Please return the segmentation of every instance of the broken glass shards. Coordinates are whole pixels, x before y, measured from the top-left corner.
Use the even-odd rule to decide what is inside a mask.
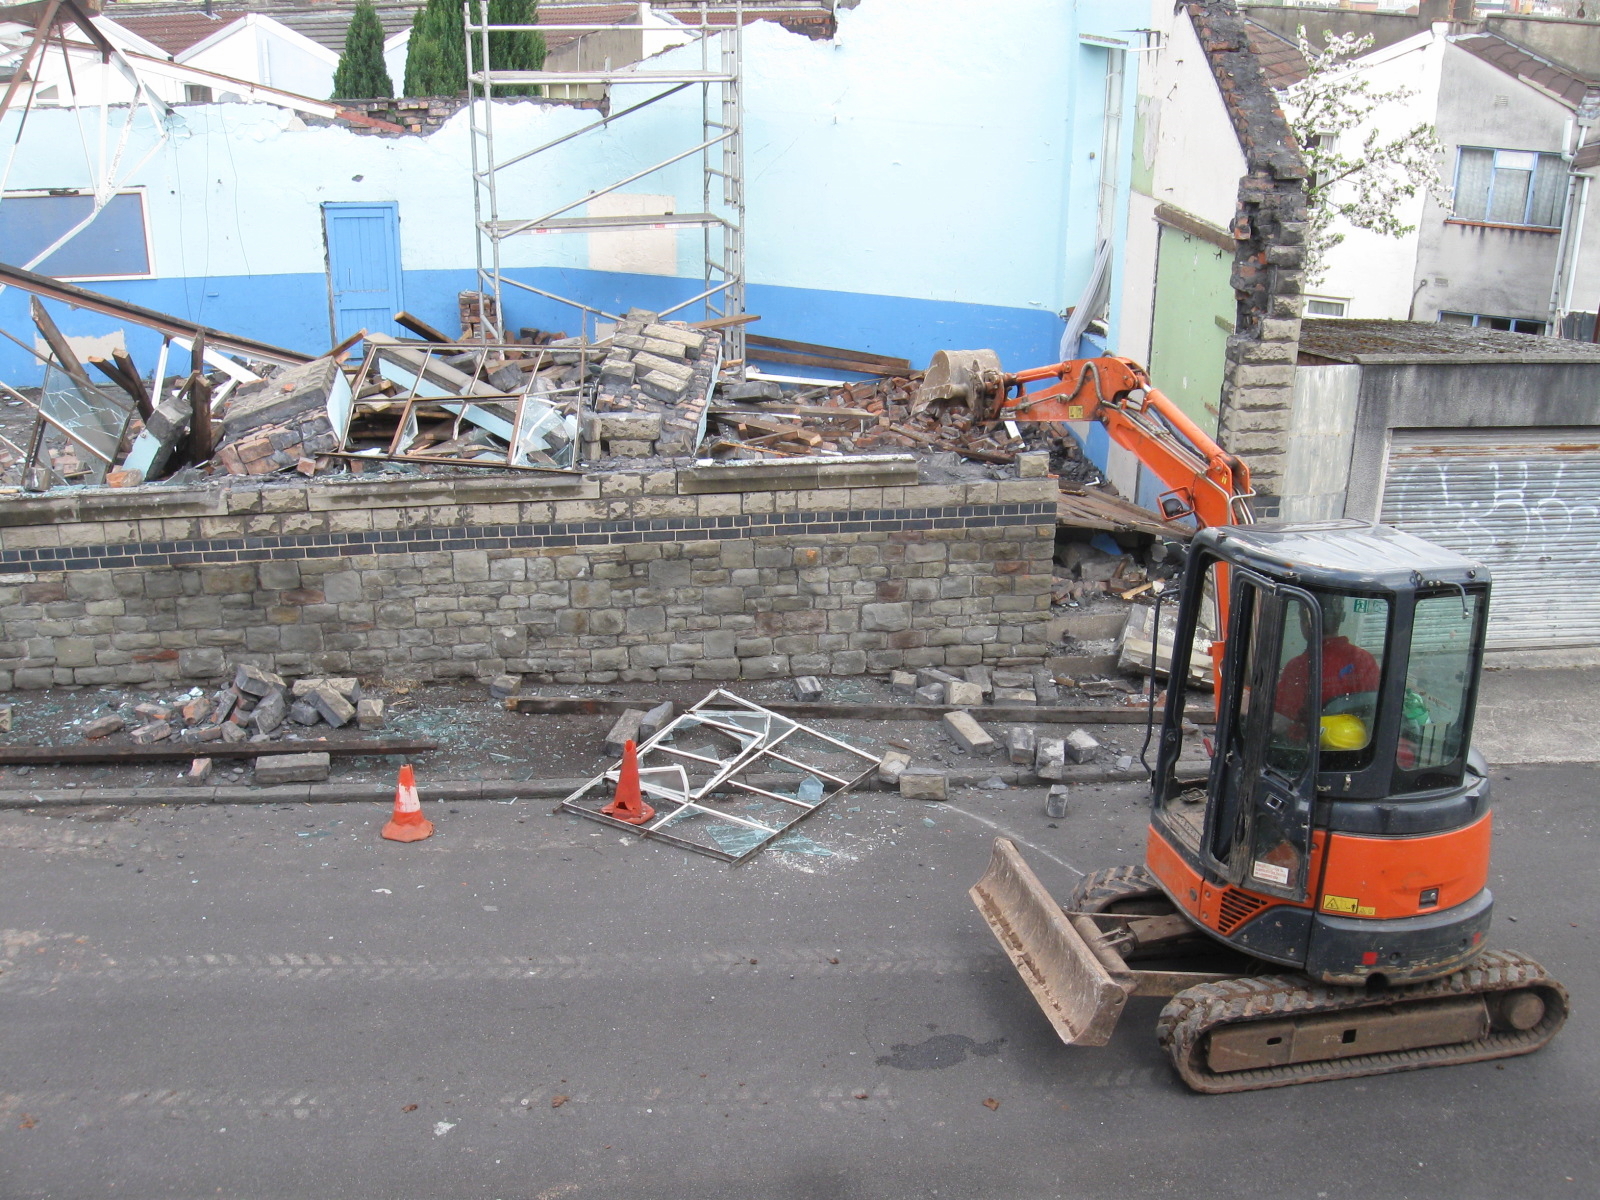
[[[101,483],[113,463],[134,410],[133,403],[73,379],[53,364],[47,366],[38,403],[39,416],[86,452],[80,459],[82,471],[72,482]]]
[[[599,811],[611,801],[619,777],[620,763],[565,798],[559,808],[645,838],[653,838],[733,863],[749,859],[841,792],[846,792],[877,767],[878,757],[718,688],[638,747],[641,792],[656,814],[641,826],[614,819]]]

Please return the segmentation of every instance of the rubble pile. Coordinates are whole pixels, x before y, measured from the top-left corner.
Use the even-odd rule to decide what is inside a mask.
[[[364,730],[383,728],[385,707],[380,699],[363,696],[357,679],[338,677],[308,677],[288,683],[280,676],[250,665],[238,665],[231,683],[209,695],[197,687],[165,699],[127,703],[85,724],[80,731],[85,740],[97,740],[124,732],[136,746],[168,741],[194,743],[217,741],[232,743],[295,740],[310,727],[322,724],[336,728],[350,726]]]
[[[961,399],[934,400],[923,394],[921,373],[854,382],[792,393],[772,382],[726,383],[718,390],[723,405],[757,406],[755,411],[714,408],[712,412],[724,436],[709,448],[714,456],[804,455],[822,453],[926,452],[951,451],[966,459],[995,464],[1011,464],[1018,453],[1055,442],[1065,433],[1051,424],[1027,427],[987,420]],[[783,407],[784,400],[810,402],[798,407]]]

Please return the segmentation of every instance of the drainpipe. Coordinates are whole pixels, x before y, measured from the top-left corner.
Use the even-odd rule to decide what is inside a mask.
[[[1571,311],[1576,278],[1581,261],[1581,249],[1586,220],[1586,213],[1591,181],[1591,176],[1583,175],[1570,255],[1570,267],[1567,273],[1566,291],[1561,310],[1561,320]],[[1596,322],[1600,322],[1599,314]]]
[[[1576,151],[1584,142],[1590,128],[1600,120],[1600,87],[1591,86],[1578,106],[1574,121],[1569,123],[1563,137],[1563,156],[1568,166],[1568,186],[1562,213],[1562,222],[1549,302],[1550,321],[1553,332],[1558,336],[1572,288],[1571,274],[1576,272],[1576,244],[1581,241],[1583,212],[1576,214],[1577,229],[1574,229],[1574,203],[1578,193],[1579,175],[1575,168]],[[1582,193],[1586,202],[1587,190],[1586,185]]]

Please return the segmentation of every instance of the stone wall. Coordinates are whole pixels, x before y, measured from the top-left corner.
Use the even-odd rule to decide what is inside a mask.
[[[0,510],[0,689],[214,680],[239,661],[287,674],[352,673],[369,680],[445,680],[513,673],[553,682],[755,679],[788,674],[858,674],[907,666],[1036,663],[1045,656],[1057,485],[1053,479],[922,484],[909,458],[726,464],[596,475],[312,482],[302,486],[242,484],[236,488],[89,490],[10,500]]]
[[[1256,494],[1254,510],[1258,517],[1278,516],[1284,484],[1303,288],[1303,245],[1307,227],[1304,165],[1299,148],[1250,43],[1248,28],[1231,0],[1191,0],[1186,5],[1246,157],[1247,173],[1239,184],[1239,205],[1231,231],[1236,243],[1232,283],[1237,299],[1235,331],[1228,340],[1224,387],[1218,425],[1218,442],[1249,465]]]

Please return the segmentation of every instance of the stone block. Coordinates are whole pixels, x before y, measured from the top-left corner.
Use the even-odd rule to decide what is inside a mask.
[[[166,722],[172,717],[173,709],[167,705],[146,702],[135,705],[133,710],[136,715],[142,717],[148,722]]]
[[[149,744],[170,738],[173,732],[172,726],[166,722],[154,722],[132,730],[129,736],[136,744]]]
[[[288,707],[287,694],[280,690],[263,697],[250,714],[250,720],[257,733],[270,735],[282,726]]]
[[[355,716],[355,707],[331,685],[324,684],[314,689],[303,699],[314,707],[320,717],[332,727],[339,728],[349,723]]]
[[[882,756],[877,768],[876,777],[879,782],[891,787],[897,786],[902,775],[911,766],[911,756],[904,751],[891,749]]]
[[[901,671],[895,671],[890,673],[889,682],[891,693],[897,698],[908,700],[914,699],[918,685],[916,676],[912,673]]]
[[[603,752],[610,756],[621,756],[627,742],[631,741],[637,744],[641,739],[641,727],[646,714],[645,710],[629,709],[623,712],[613,724],[606,736],[603,745]]]
[[[1034,681],[1033,687],[1038,703],[1049,705],[1057,704],[1060,699],[1059,689],[1053,674],[1049,669],[1043,667],[1034,669],[1033,676]]]
[[[1006,742],[1009,761],[1014,765],[1025,766],[1033,766],[1037,749],[1037,740],[1035,730],[1029,726],[1013,726],[1007,731]]]
[[[1068,789],[1065,784],[1055,784],[1050,787],[1046,795],[1045,814],[1049,819],[1061,819],[1067,815]]]
[[[860,610],[861,628],[864,631],[896,632],[908,629],[911,623],[911,607],[910,603],[877,603],[863,605]]]
[[[520,690],[521,682],[520,677],[509,674],[503,674],[494,678],[489,685],[490,694],[492,698],[502,700],[516,695]]]
[[[180,676],[191,679],[214,679],[226,675],[226,663],[223,651],[219,648],[201,647],[180,650],[178,657],[178,668]]]
[[[963,674],[968,682],[978,685],[985,696],[992,694],[995,685],[989,667],[979,664],[975,664],[964,667]]]
[[[1030,705],[1038,703],[1036,693],[1030,688],[1009,688],[995,687],[993,694],[993,702],[997,705]]]
[[[360,574],[352,569],[322,576],[322,589],[327,603],[352,603],[361,601],[366,597]]]
[[[1064,739],[1053,737],[1039,737],[1037,743],[1034,771],[1039,777],[1046,780],[1058,780],[1064,777],[1066,752]]]
[[[1028,688],[1032,686],[1033,678],[1031,670],[1026,671],[1013,669],[995,669],[992,674],[993,687],[1011,689]]]
[[[647,740],[652,737],[668,724],[676,716],[676,709],[673,701],[663,701],[662,703],[647,711],[640,723],[638,735],[641,740]]]
[[[982,688],[977,684],[964,681],[954,681],[945,684],[945,704],[965,708],[981,706],[984,700]]]
[[[220,740],[230,743],[236,743],[244,741],[249,735],[238,725],[230,721],[222,724],[220,728]]]
[[[822,682],[816,676],[801,676],[793,680],[794,695],[799,703],[819,703],[824,695]]]
[[[210,719],[217,724],[226,721],[232,713],[238,702],[240,695],[230,687],[221,689],[212,696],[212,707]]]
[[[331,757],[327,752],[309,752],[305,753],[261,756],[254,759],[254,782],[259,785],[268,785],[299,782],[317,782],[327,780],[330,771]]]
[[[275,690],[285,690],[286,684],[281,676],[249,664],[242,664],[237,668],[234,679],[234,686],[237,691],[244,694],[259,697],[264,696]]]
[[[358,728],[364,730],[381,729],[384,725],[384,702],[377,698],[363,698],[356,703],[356,720]]]
[[[947,775],[943,772],[927,768],[910,768],[902,772],[898,778],[899,790],[902,798],[930,801],[943,801],[948,799],[948,784]]]
[[[1075,762],[1082,763],[1089,761],[1100,751],[1101,745],[1093,736],[1081,729],[1074,729],[1065,738],[1066,752]]]
[[[83,735],[86,740],[95,740],[119,732],[125,728],[125,721],[120,715],[109,714],[90,721],[83,729]]]
[[[943,720],[945,731],[951,738],[969,752],[978,755],[986,755],[996,750],[996,742],[968,712],[959,711],[944,714]]]
[[[300,725],[309,726],[317,724],[321,720],[318,708],[307,699],[303,698],[291,704],[288,714],[289,719]]]
[[[944,704],[945,685],[941,683],[931,683],[920,687],[915,690],[914,697],[918,703],[925,705],[940,705]]]

